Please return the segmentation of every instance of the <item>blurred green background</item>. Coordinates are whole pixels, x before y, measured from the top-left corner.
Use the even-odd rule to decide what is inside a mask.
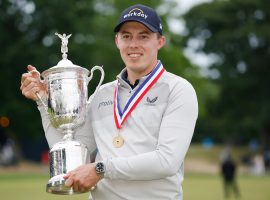
[[[141,3],[155,8],[161,17],[168,44],[160,51],[159,57],[167,70],[188,79],[193,85],[197,93],[199,104],[199,116],[191,146],[186,159],[186,178],[184,182],[185,200],[223,199],[223,188],[220,173],[220,163],[225,152],[230,153],[237,164],[240,191],[244,199],[270,200],[270,196],[266,186],[270,184],[269,178],[270,146],[270,95],[269,91],[270,81],[270,3],[266,0],[203,0],[199,1],[173,0],[140,0],[135,3]],[[61,58],[60,41],[53,33],[73,33],[69,41],[69,58],[73,63],[89,69],[95,65],[103,65],[105,72],[105,82],[112,81],[124,66],[114,43],[113,29],[122,10],[136,2],[120,0],[76,0],[33,1],[25,0],[0,0],[0,89],[1,93],[0,104],[0,189],[1,199],[61,199],[45,193],[44,188],[48,178],[47,153],[48,147],[44,137],[39,114],[35,104],[22,96],[19,88],[21,74],[26,72],[26,65],[33,64],[40,72],[56,65]],[[89,87],[89,93],[92,93],[100,75],[96,75]],[[87,199],[76,196],[67,199]]]

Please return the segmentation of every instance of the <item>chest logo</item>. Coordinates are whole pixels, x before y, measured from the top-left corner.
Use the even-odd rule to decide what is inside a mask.
[[[156,102],[158,98],[159,97],[156,97],[152,99],[151,100],[148,96],[147,99],[146,99],[149,104],[152,104]]]
[[[99,103],[98,109],[102,107],[109,106],[113,105],[113,101],[111,100],[107,100],[109,101],[104,101]]]

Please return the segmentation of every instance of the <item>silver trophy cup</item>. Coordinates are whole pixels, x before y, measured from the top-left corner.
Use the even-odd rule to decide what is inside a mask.
[[[86,145],[74,139],[74,134],[78,127],[82,126],[85,122],[86,117],[87,107],[96,94],[104,78],[104,72],[101,66],[96,66],[91,69],[90,76],[88,70],[79,66],[73,64],[67,57],[68,48],[67,47],[69,35],[63,34],[64,35],[56,34],[62,41],[61,51],[63,59],[55,66],[41,73],[41,75],[46,86],[47,92],[47,98],[45,101],[38,96],[43,105],[47,111],[50,122],[52,126],[63,134],[63,140],[57,143],[51,148],[49,153],[50,165],[50,179],[47,184],[47,192],[55,194],[69,194],[67,195],[81,193],[65,186],[65,180],[63,177],[65,174],[79,166],[90,162],[90,156]],[[101,74],[101,78],[97,87],[93,95],[88,100],[88,84],[92,78],[94,70],[100,70]]]

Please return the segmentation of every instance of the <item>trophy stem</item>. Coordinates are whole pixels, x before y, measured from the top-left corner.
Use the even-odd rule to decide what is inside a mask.
[[[74,134],[74,131],[69,129],[68,129],[64,131],[64,135],[65,134],[63,138],[65,142],[66,141],[69,141],[74,139],[73,132]]]

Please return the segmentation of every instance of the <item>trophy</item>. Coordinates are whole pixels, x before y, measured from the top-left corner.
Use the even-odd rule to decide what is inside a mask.
[[[52,126],[63,134],[63,139],[52,147],[49,152],[50,168],[50,178],[47,184],[47,192],[55,194],[69,194],[67,195],[82,193],[78,191],[74,191],[71,187],[65,187],[65,179],[62,177],[79,166],[90,162],[90,155],[86,145],[74,139],[74,134],[77,129],[85,123],[85,120],[87,111],[87,107],[96,94],[104,78],[104,72],[101,66],[96,66],[92,68],[89,77],[89,70],[73,64],[70,60],[67,59],[68,46],[68,39],[71,35],[54,33],[62,40],[61,50],[62,54],[62,60],[55,66],[48,69],[41,73],[41,76],[45,84],[47,92],[47,99],[43,101],[37,93],[37,95],[46,110]],[[94,94],[88,98],[88,84],[92,78],[94,70],[99,70],[101,73],[101,77],[98,85],[95,90]]]

